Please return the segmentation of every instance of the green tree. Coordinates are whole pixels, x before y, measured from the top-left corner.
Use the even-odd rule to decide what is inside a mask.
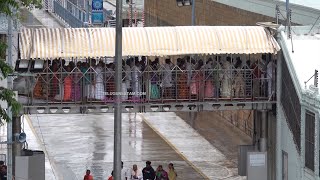
[[[41,8],[41,0],[0,0],[0,14],[3,14],[7,16],[18,16],[12,12],[16,12],[20,7],[37,8]],[[6,102],[10,108],[11,106],[12,114],[17,116],[21,108],[21,104],[15,99],[15,95],[13,91],[4,87],[0,87],[0,100]],[[7,64],[5,59],[7,46],[5,41],[0,41],[0,80],[2,80],[6,78],[11,74],[13,73],[13,69]],[[0,106],[0,123],[3,124],[3,120],[7,122],[11,120],[4,108]]]

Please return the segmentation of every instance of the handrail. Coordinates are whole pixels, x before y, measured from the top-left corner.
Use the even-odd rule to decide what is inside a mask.
[[[60,4],[56,1],[53,2],[54,6],[54,10],[53,8],[55,14],[59,16],[61,18],[72,27],[75,28],[79,28],[84,27],[84,23],[81,19],[77,18],[74,14],[66,9]]]
[[[133,92],[137,92],[135,99],[129,99],[126,96],[124,101],[135,104],[150,102],[156,103],[166,101],[197,101],[201,102],[210,101],[230,101],[234,100],[243,102],[262,101],[274,100],[275,96],[273,94],[274,90],[273,77],[269,77],[265,72],[263,77],[256,77],[254,69],[244,67],[240,68],[231,67],[231,69],[218,68],[195,70],[191,70],[192,76],[188,79],[188,73],[177,66],[172,67],[170,71],[164,66],[160,66],[156,69],[148,65],[145,69],[141,71],[134,67],[130,70],[123,71],[123,77],[122,82],[127,88],[131,87]],[[44,70],[36,74],[36,84],[30,86],[36,88],[29,91],[37,94],[35,95],[45,103],[57,103],[61,104],[68,103],[80,103],[84,102],[101,103],[112,103],[113,93],[116,93],[114,87],[114,71],[109,68],[105,67],[98,68],[94,67],[90,67],[93,71],[85,71],[80,67],[75,67],[72,69],[59,68],[58,72]],[[64,95],[62,91],[64,87],[68,88],[69,96],[62,99]],[[149,98],[151,93],[155,93],[152,98]],[[46,79],[47,75],[51,78]]]

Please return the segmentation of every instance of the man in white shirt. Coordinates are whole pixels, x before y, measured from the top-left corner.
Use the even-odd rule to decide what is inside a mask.
[[[122,163],[121,177],[121,180],[129,180],[129,176],[128,169],[123,167],[123,161]]]
[[[136,164],[134,164],[132,169],[131,172],[131,180],[142,180],[143,176],[142,175],[142,171],[139,170]]]

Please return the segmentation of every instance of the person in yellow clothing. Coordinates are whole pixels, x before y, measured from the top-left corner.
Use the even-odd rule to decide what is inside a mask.
[[[168,176],[169,180],[176,180],[177,178],[177,174],[175,170],[174,169],[173,163],[171,163],[168,165],[169,171],[168,172]]]

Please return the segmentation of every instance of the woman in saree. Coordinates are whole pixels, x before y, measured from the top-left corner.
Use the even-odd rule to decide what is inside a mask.
[[[52,63],[52,69],[51,67],[52,75],[50,85],[50,96],[51,98],[55,98],[56,95],[60,93],[59,88],[59,75],[58,68],[59,70],[58,65],[58,60],[54,60]]]
[[[43,96],[43,89],[42,85],[43,83],[41,75],[38,75],[36,84],[34,88],[33,94],[35,98],[42,98]]]
[[[105,96],[104,80],[103,77],[103,69],[104,65],[102,61],[100,61],[96,67],[95,69],[94,80],[94,96],[95,100],[104,100]]]
[[[80,61],[77,63],[77,67],[73,72],[73,77],[74,83],[73,81],[72,99],[76,101],[79,101],[81,98],[81,70],[80,71],[81,66],[81,62]]]
[[[203,63],[203,62],[201,59],[198,63],[196,70],[192,79],[190,87],[191,93],[193,96],[200,100],[203,99],[204,95],[204,89],[203,91],[204,83],[204,78],[202,69]]]
[[[223,72],[222,87],[221,97],[224,98],[230,98],[232,93],[232,80],[231,82],[232,77],[232,73],[233,73],[231,68],[231,58],[229,57],[228,56],[226,60],[223,64],[224,74]]]
[[[187,99],[189,98],[189,94],[188,79],[188,73],[186,69],[187,68],[186,65],[185,60],[181,60],[180,68],[181,70],[178,76],[177,87],[178,85],[178,98],[181,99]]]
[[[150,77],[150,98],[153,99],[159,99],[160,97],[160,90],[158,84],[159,82],[158,67],[157,61],[153,61],[151,65],[152,69],[152,71]]]
[[[72,76],[71,74],[67,74],[67,75],[64,80],[64,93],[63,100],[65,101],[69,101],[71,100],[72,90],[72,83],[73,81]],[[66,73],[70,72],[71,71],[71,67],[69,66],[67,66],[66,69],[67,72]]]
[[[205,93],[204,91],[205,95],[205,98],[212,98],[214,97],[214,93],[213,78],[213,74],[211,73],[213,68],[213,63],[212,59],[209,59],[207,62],[207,63],[204,69],[205,71]]]

